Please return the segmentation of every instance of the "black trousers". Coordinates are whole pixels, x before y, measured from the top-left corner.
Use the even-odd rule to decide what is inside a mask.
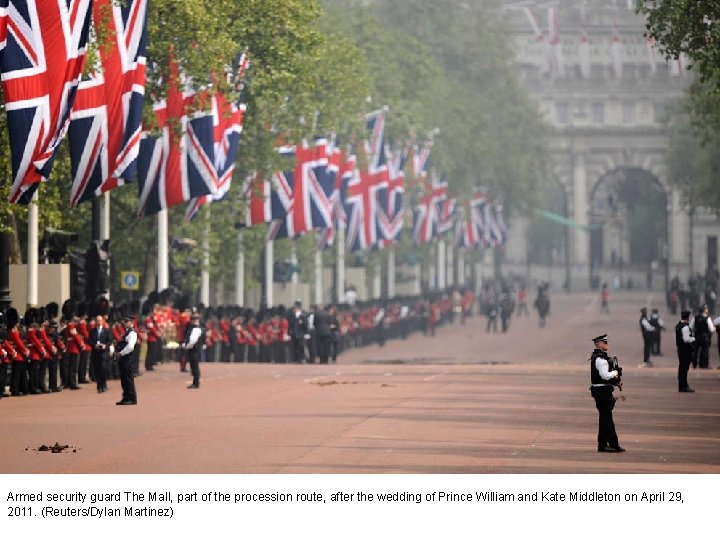
[[[197,387],[199,387],[200,381],[200,370],[199,366],[200,362],[200,352],[198,348],[187,350],[187,358],[190,365],[190,368],[193,379],[192,384]]]
[[[331,336],[330,335],[326,336],[319,336],[316,338],[318,351],[319,360],[321,364],[327,364],[330,355],[331,349]]]
[[[78,389],[78,379],[79,353],[66,353],[64,360],[66,364],[67,380],[63,382],[63,386],[73,389]]]
[[[709,338],[702,336],[697,339],[696,344],[696,356],[694,364],[697,364],[698,368],[709,368]]]
[[[137,395],[134,382],[132,359],[133,353],[118,358],[118,366],[120,371],[120,375],[122,391],[122,401],[128,401],[137,402]]]
[[[654,341],[654,336],[650,334],[643,336],[643,363],[649,363],[651,354]]]
[[[101,351],[92,350],[91,359],[95,383],[96,381],[97,390],[101,391],[106,389],[107,385],[107,375],[105,361],[105,354]],[[128,356],[132,356],[132,352],[131,354]]]
[[[36,361],[32,360],[28,366],[29,372],[29,393],[40,393],[42,385],[41,384],[41,366],[42,360]]]
[[[24,383],[25,374],[26,368],[26,363],[23,359],[23,361],[14,361],[12,364],[12,370],[11,393],[14,395],[20,395],[25,392]]]
[[[661,354],[661,331],[657,330],[654,337],[652,353],[653,355],[657,355]]]
[[[47,367],[48,375],[49,389],[52,391],[59,391],[58,378],[58,370],[60,359],[59,355],[55,355],[50,359],[45,362]]]
[[[683,390],[688,388],[688,384],[687,377],[689,368],[692,362],[692,349],[685,351],[678,350],[678,357],[679,361],[678,370],[678,389]]]
[[[8,365],[4,361],[0,361],[0,398],[2,398],[5,392],[5,388],[7,383],[7,379]]]
[[[292,361],[298,363],[302,363],[305,358],[305,352],[304,354],[305,346],[305,341],[303,337],[293,337],[291,342],[292,344]]]
[[[158,341],[148,341],[145,362],[145,371],[151,371],[154,369],[154,365],[160,362],[159,354],[161,350],[161,343],[158,339]]]
[[[597,409],[599,413],[599,424],[597,441],[599,449],[608,446],[612,448],[619,447],[618,437],[616,432],[612,414],[615,404],[611,386],[603,386],[601,387],[591,387],[591,393],[595,401]]]

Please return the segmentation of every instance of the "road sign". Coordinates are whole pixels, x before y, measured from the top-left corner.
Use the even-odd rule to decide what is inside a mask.
[[[121,272],[121,288],[127,290],[139,290],[139,280],[140,276],[139,272],[131,271]]]

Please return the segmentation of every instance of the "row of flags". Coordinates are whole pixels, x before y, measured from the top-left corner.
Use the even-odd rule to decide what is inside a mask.
[[[231,102],[219,92],[194,91],[175,61],[171,60],[166,99],[153,104],[158,136],[143,129],[142,112],[145,95],[148,0],[0,0],[0,72],[10,139],[13,182],[9,198],[11,203],[28,204],[41,182],[48,179],[61,142],[68,137],[72,172],[71,204],[75,206],[139,177],[140,215],[148,215],[188,201],[190,216],[202,205],[221,198],[227,193],[237,152],[244,114],[244,104]],[[103,43],[97,42],[98,60],[83,78],[88,45],[102,35]],[[239,87],[249,62],[243,54],[230,74]]]
[[[566,75],[567,67],[564,55],[558,20],[558,8],[554,6],[547,7],[547,32],[543,30],[541,24],[533,10],[527,6],[522,9],[533,32],[536,41],[542,49],[540,70],[542,75],[549,75],[562,77]],[[583,11],[580,32],[578,38],[578,56],[580,75],[585,78],[590,78],[591,71],[590,40]],[[612,26],[609,38],[609,53],[615,77],[619,79],[623,78],[623,66],[624,60],[622,54],[623,46],[621,37],[616,21]],[[654,38],[648,37],[646,41],[647,60],[652,75],[657,74],[658,56]],[[675,76],[679,76],[686,72],[687,66],[686,56],[683,52],[679,57],[669,62],[670,73]]]
[[[318,249],[333,245],[336,231],[341,228],[345,231],[345,248],[349,251],[364,251],[381,249],[397,242],[407,221],[413,223],[410,228],[414,244],[426,243],[454,233],[456,242],[463,247],[488,247],[505,244],[508,232],[502,218],[502,207],[480,193],[464,204],[468,211],[458,212],[459,202],[449,194],[448,182],[437,177],[430,168],[431,138],[421,146],[406,144],[396,150],[384,141],[385,110],[378,110],[367,116],[367,137],[359,151],[359,158],[349,149],[342,149],[336,136],[317,139],[311,144],[306,141],[294,146],[281,146],[277,150],[288,165],[273,173],[270,179],[254,176],[246,182],[245,191],[248,204],[245,225],[249,227],[269,222],[268,239],[293,238],[314,230],[318,231]]]
[[[13,182],[9,201],[27,205],[40,183],[48,178],[61,141],[68,136],[72,176],[71,205],[76,206],[138,177],[139,216],[147,216],[187,202],[186,220],[192,219],[203,205],[222,199],[230,187],[245,115],[242,87],[249,63],[245,54],[223,74],[238,91],[239,99],[232,102],[220,92],[197,87],[184,74],[171,52],[166,97],[153,103],[154,123],[152,131],[143,126],[142,110],[145,97],[148,0],[0,0],[0,69],[10,136]],[[431,138],[423,144],[394,148],[385,140],[385,109],[367,115],[367,137],[358,150],[343,146],[336,135],[276,148],[283,165],[268,179],[254,177],[243,187],[247,205],[246,226],[269,222],[269,238],[296,237],[317,230],[321,248],[332,244],[337,229],[344,229],[348,251],[380,249],[397,241],[406,223],[410,223],[414,242],[420,244],[454,232],[458,243],[467,247],[501,245],[507,236],[499,205],[480,195],[460,205],[448,192],[448,182],[430,171]],[[88,44],[102,34],[96,64],[84,71]]]

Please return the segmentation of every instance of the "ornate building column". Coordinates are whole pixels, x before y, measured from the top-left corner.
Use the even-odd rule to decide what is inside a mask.
[[[586,150],[575,150],[572,155],[573,159],[573,213],[572,218],[577,224],[587,226],[588,224],[588,196],[587,183]],[[589,236],[587,230],[578,226],[573,232],[573,247],[572,260],[574,264],[588,265],[589,253]]]

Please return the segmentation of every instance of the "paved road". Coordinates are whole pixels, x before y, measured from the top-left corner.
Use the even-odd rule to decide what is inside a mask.
[[[664,334],[666,356],[655,359],[655,368],[639,368],[642,353],[637,322],[641,305],[657,306],[660,299],[641,292],[611,297],[611,315],[600,315],[595,295],[555,295],[549,327],[540,329],[534,316],[513,321],[509,334],[486,334],[482,318],[440,329],[436,338],[414,335],[411,339],[349,352],[335,365],[202,364],[202,390],[185,390],[190,378],[178,371],[177,364],[167,364],[137,380],[140,404],[136,407],[116,407],[120,382],[110,381],[111,392],[98,396],[91,384],[76,392],[0,400],[0,471],[19,473],[595,473],[626,472],[659,473],[720,473],[720,375],[717,349],[713,350],[710,370],[691,370],[690,384],[698,390],[696,394],[678,394],[672,328],[676,321],[664,314],[669,331]],[[624,367],[626,400],[616,407],[616,423],[625,455],[595,453],[597,415],[588,391],[590,338],[605,331],[611,335],[611,351],[619,356]],[[35,451],[39,444],[70,444],[78,451],[59,454]]]

